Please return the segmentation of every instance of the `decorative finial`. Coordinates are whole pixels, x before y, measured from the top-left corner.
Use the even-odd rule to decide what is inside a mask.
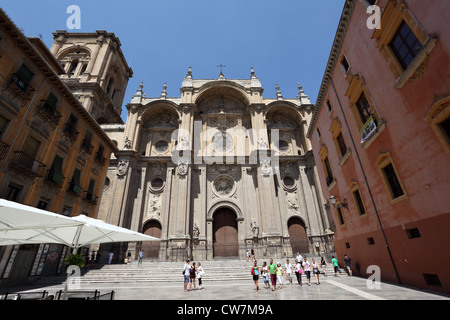
[[[300,104],[310,104],[310,102],[309,98],[305,93],[300,83],[298,83],[298,87],[299,93],[298,92],[297,99],[299,100]]]
[[[162,90],[160,98],[162,99],[166,99],[167,95],[167,88],[166,81],[163,86],[163,92]]]
[[[255,68],[251,67],[251,79],[257,78],[256,77],[255,72],[254,73],[254,69]]]
[[[283,98],[282,94],[281,93],[280,88],[278,84],[276,84],[276,92],[277,100],[282,100]]]
[[[187,79],[188,78],[192,79],[192,70],[190,65],[189,67],[187,75]]]

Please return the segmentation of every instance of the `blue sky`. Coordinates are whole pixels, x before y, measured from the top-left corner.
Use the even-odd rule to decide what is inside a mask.
[[[124,54],[135,75],[130,80],[124,101],[122,117],[126,121],[126,106],[142,80],[147,97],[159,97],[163,84],[167,82],[168,97],[179,97],[181,84],[189,66],[192,66],[193,77],[197,79],[216,79],[221,71],[216,66],[221,63],[225,65],[224,76],[230,79],[246,79],[250,77],[250,68],[253,67],[262,84],[265,98],[275,98],[275,86],[278,82],[284,98],[295,98],[298,92],[297,83],[302,85],[311,102],[315,103],[345,0],[190,0],[88,0],[2,0],[0,5],[17,25],[22,28],[27,36],[41,36],[49,48],[53,41],[52,31],[61,30],[84,32],[92,32],[96,30],[104,30],[115,33],[121,41]],[[78,5],[81,10],[81,30],[68,30],[66,23],[69,16],[66,12],[69,5]]]

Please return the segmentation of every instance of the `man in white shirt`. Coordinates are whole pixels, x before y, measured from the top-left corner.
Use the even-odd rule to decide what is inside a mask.
[[[290,284],[292,284],[292,266],[289,261],[289,258],[288,260],[287,258],[285,267],[287,278]]]
[[[303,268],[303,258],[299,252],[297,254],[296,260],[297,258],[297,260]]]
[[[184,276],[184,290],[186,293],[187,289],[187,284],[189,283],[189,279],[190,273],[189,275],[190,269],[190,262],[191,261],[187,260],[185,265],[184,266],[183,274]]]

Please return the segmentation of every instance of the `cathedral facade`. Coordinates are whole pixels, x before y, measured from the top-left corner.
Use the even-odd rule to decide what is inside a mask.
[[[217,79],[194,79],[190,67],[180,89],[181,97],[168,98],[165,83],[160,97],[150,98],[145,96],[142,83],[127,107],[128,116],[125,124],[105,124],[101,127],[120,150],[111,159],[99,209],[98,219],[160,238],[158,242],[128,244],[127,248],[120,248],[119,256],[128,250],[135,255],[143,248],[146,257],[161,261],[206,260],[229,257],[245,257],[247,250],[253,249],[258,257],[290,257],[297,253],[333,252],[333,223],[322,195],[310,142],[305,135],[310,122],[313,106],[299,84],[299,93],[296,99],[284,99],[277,84],[277,96],[273,99],[263,98],[263,88],[253,69],[249,79],[228,80],[222,73]]]

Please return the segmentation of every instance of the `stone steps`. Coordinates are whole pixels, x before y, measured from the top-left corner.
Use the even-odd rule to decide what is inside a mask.
[[[145,261],[139,266],[136,260],[130,264],[95,265],[93,269],[83,270],[80,279],[80,284],[106,284],[129,283],[174,282],[178,283],[183,281],[182,270],[185,263],[179,262],[153,262]],[[240,260],[224,260],[222,261],[208,261],[202,262],[202,266],[205,271],[203,278],[204,282],[221,281],[252,281],[252,276],[250,270],[254,263]],[[63,283],[67,278],[63,275],[43,277],[35,282],[44,285],[49,285]],[[334,274],[333,267],[329,263],[326,269],[328,275]],[[279,262],[285,264],[285,259],[274,260],[275,263]],[[340,274],[346,274],[342,268]],[[259,266],[263,262],[258,262]]]

